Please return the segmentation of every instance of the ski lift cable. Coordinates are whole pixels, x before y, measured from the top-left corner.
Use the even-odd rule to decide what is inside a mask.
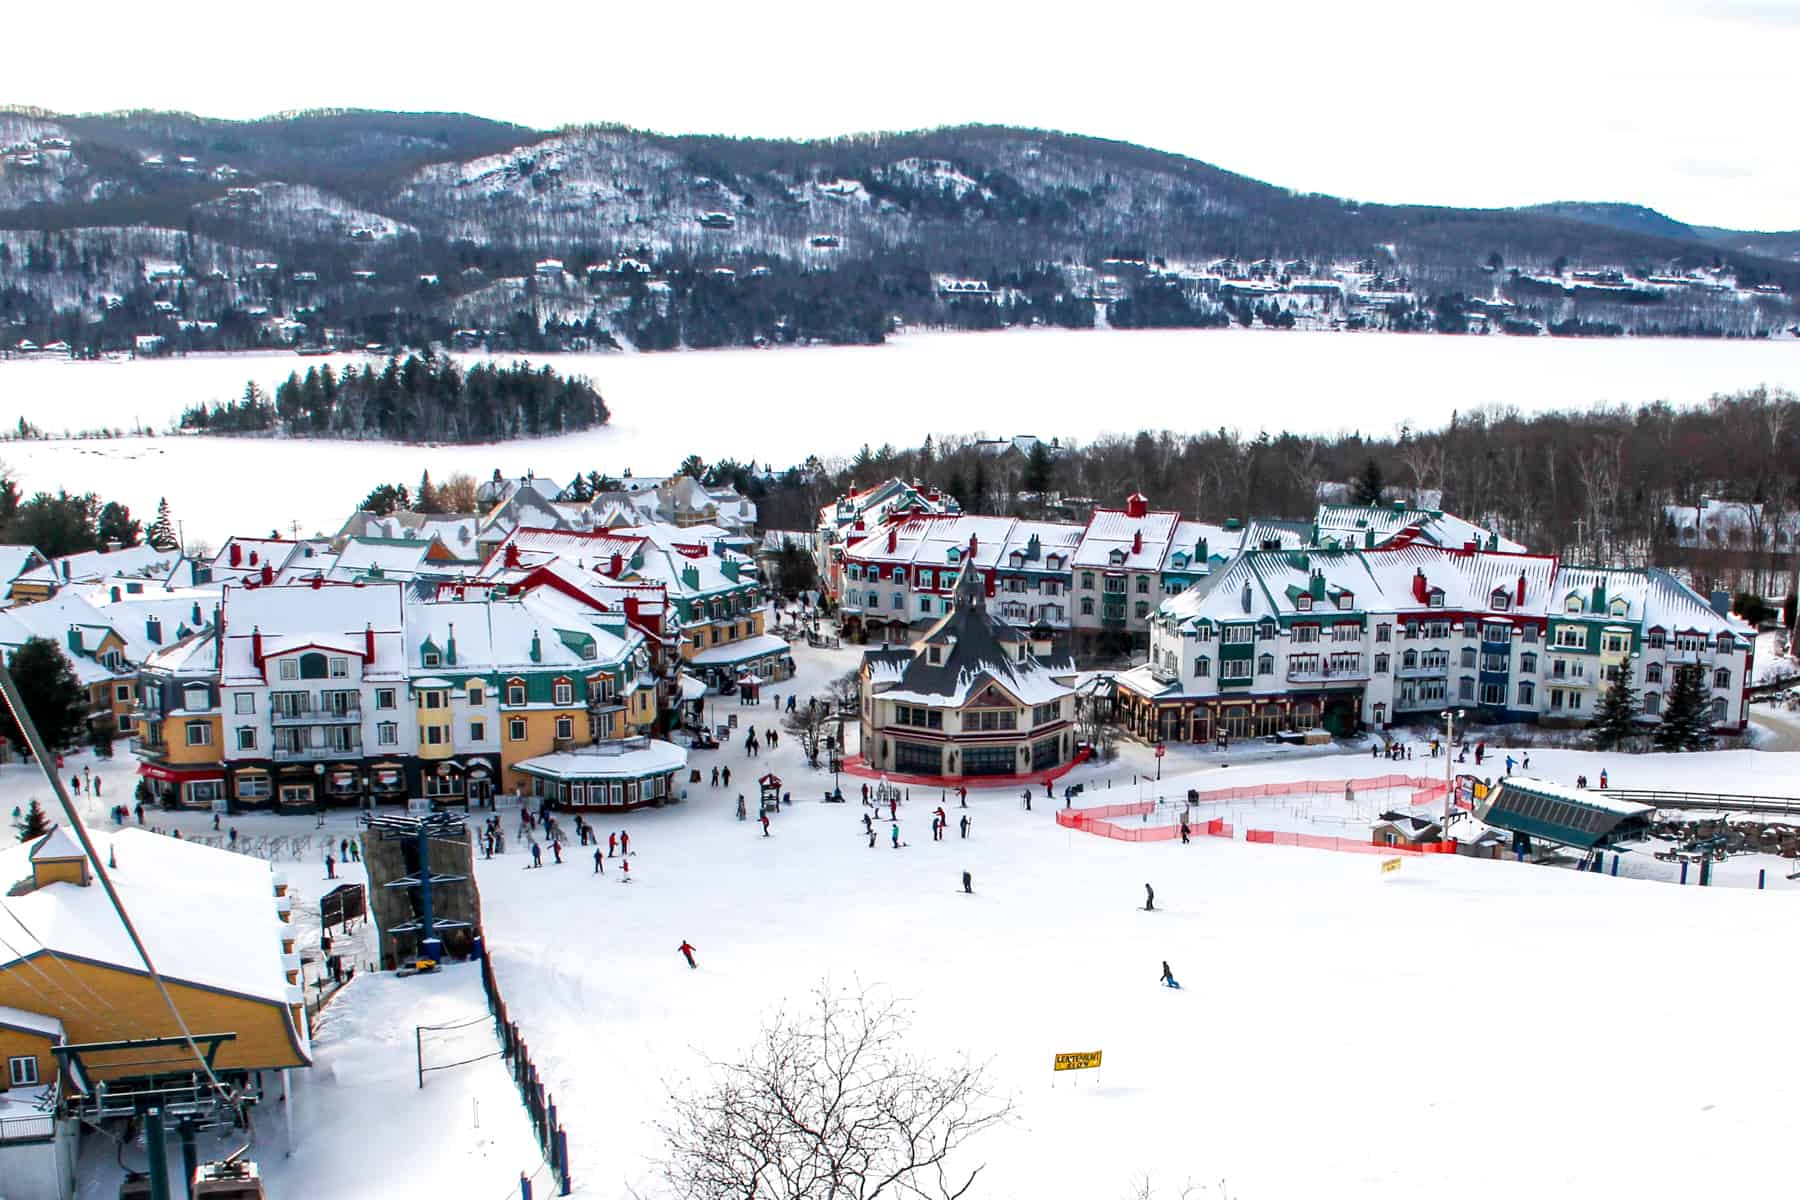
[[[51,955],[50,960],[60,968],[64,975],[71,979],[107,1014],[116,1013],[116,1006],[102,997],[64,962],[57,956]],[[10,906],[0,906],[31,942],[40,948],[45,948],[45,944]],[[90,1015],[94,1015],[92,1009],[69,992],[70,998],[76,1001],[77,1006]],[[34,968],[48,981],[48,975],[33,962]],[[65,988],[58,989],[68,992]]]
[[[0,663],[0,693],[65,814],[110,903],[160,994],[194,1060],[222,1104],[235,1107],[234,1097],[218,1078],[206,1056],[202,1053],[130,916],[90,838],[89,834],[52,763],[51,757],[21,697],[9,668]]]

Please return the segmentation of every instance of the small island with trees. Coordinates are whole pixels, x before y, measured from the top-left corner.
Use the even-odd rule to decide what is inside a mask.
[[[228,402],[190,406],[178,422],[183,431],[217,434],[251,434],[332,439],[472,443],[575,432],[605,424],[610,415],[602,396],[589,380],[521,362],[503,365],[481,361],[465,369],[449,357],[428,352],[338,372],[328,364],[293,373],[270,394],[254,382],[247,384],[241,398]]]

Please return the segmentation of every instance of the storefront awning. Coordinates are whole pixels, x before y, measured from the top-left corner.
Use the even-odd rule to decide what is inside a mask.
[[[200,782],[213,780],[224,781],[224,769],[215,763],[191,768],[180,768],[151,763],[141,763],[139,767],[139,774],[146,777],[174,783]]]

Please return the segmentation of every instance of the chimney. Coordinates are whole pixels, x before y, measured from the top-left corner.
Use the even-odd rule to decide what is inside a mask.
[[[1126,516],[1136,519],[1140,519],[1146,516],[1148,511],[1148,505],[1147,498],[1140,493],[1134,492],[1126,499]]]
[[[1132,550],[1132,554],[1141,554],[1143,547],[1142,530],[1135,530],[1133,539]]]
[[[1711,607],[1719,616],[1730,616],[1731,596],[1724,590],[1714,590],[1710,593],[1709,602]]]
[[[856,499],[859,493],[855,483],[851,483],[849,486],[847,495],[849,499]]]
[[[71,624],[68,628],[66,638],[70,650],[78,655],[82,650],[82,636],[77,626]]]
[[[886,542],[886,552],[891,553],[895,552],[897,541],[897,530],[890,526],[888,530]]]
[[[1425,604],[1428,600],[1428,583],[1422,568],[1417,568],[1413,584],[1413,597],[1418,603]]]
[[[264,668],[264,658],[260,628],[253,626],[252,637],[252,650],[253,664],[258,671],[262,672]]]
[[[621,553],[614,551],[610,558],[610,569],[609,574],[616,579],[622,574],[623,568],[623,557]]]
[[[266,586],[271,584],[273,579],[272,567],[268,564],[264,564],[261,569],[261,583]]]
[[[456,648],[454,630],[454,623],[449,623],[448,628],[448,635],[445,656],[446,665],[456,666]]]
[[[863,518],[859,513],[852,527],[853,532],[860,534],[866,532],[866,526]]]
[[[984,595],[990,599],[996,594],[996,574],[992,571],[987,571],[984,576]]]
[[[507,568],[517,568],[521,566],[521,559],[517,544],[508,542],[503,557],[503,566]]]
[[[542,658],[542,648],[540,636],[538,631],[534,629],[530,646],[529,657],[532,662],[541,662]]]
[[[160,645],[162,641],[162,632],[160,620],[153,616],[146,619],[146,639],[152,643]]]
[[[375,662],[376,654],[375,635],[371,624],[366,624],[365,631],[365,670]]]
[[[1205,537],[1200,537],[1197,541],[1196,546],[1195,559],[1197,563],[1204,564],[1209,561],[1208,542]]]
[[[313,590],[318,590],[322,589],[323,581],[322,575],[316,575],[310,580],[310,585]]]
[[[1315,570],[1310,581],[1310,593],[1315,601],[1324,601],[1326,593],[1326,584],[1322,572]]]
[[[638,619],[640,602],[637,596],[628,594],[624,598],[624,610],[628,622],[634,622]]]
[[[242,558],[242,547],[234,541],[228,546],[228,555],[229,565],[234,568],[240,567]]]
[[[253,567],[258,565],[259,558],[257,550],[252,549],[249,553],[248,559],[249,565]]]
[[[1243,586],[1241,594],[1241,604],[1243,612],[1247,613],[1251,612],[1252,604],[1252,590],[1250,585],[1247,581]]]
[[[1518,577],[1515,600],[1515,606],[1523,606],[1526,600],[1526,589],[1527,583],[1525,574],[1522,571]]]
[[[970,539],[968,553],[971,558],[977,554],[979,546],[978,535],[972,532]]]
[[[108,552],[115,552],[123,548],[120,540],[116,538],[108,538],[105,543],[105,550]]]

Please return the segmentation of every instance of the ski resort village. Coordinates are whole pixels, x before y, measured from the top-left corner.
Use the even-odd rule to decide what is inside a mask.
[[[687,474],[564,481],[493,474],[456,510],[374,493],[331,534],[185,543],[166,510],[140,540],[62,555],[0,546],[0,637],[8,672],[0,789],[15,835],[0,853],[0,1194],[11,1200],[128,1196],[1167,1197],[1762,1195],[1796,1098],[1785,1072],[1717,1044],[1725,1015],[1800,985],[1782,944],[1800,897],[1800,795],[1786,628],[1725,590],[1721,571],[1569,562],[1412,493],[1322,499],[1310,521],[1176,511],[1133,492],[1123,505],[1042,506],[1037,518],[966,511],[948,490],[899,478],[852,480],[799,528],[769,528],[752,498]],[[1730,549],[1718,503],[1669,514],[1677,545]]]

